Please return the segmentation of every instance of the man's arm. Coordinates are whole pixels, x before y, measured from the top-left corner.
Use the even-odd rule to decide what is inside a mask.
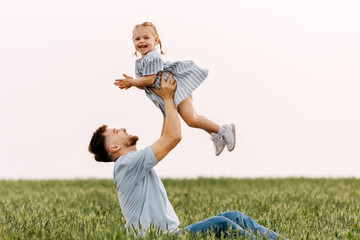
[[[170,75],[165,83],[164,77],[164,73],[162,73],[161,78],[161,88],[158,90],[152,89],[155,93],[161,97],[164,103],[165,109],[166,118],[164,118],[162,133],[160,138],[156,142],[152,144],[152,149],[155,156],[158,162],[160,162],[181,140],[181,127],[179,118],[175,103],[174,102],[174,96],[176,88],[176,83],[170,73]]]
[[[162,136],[164,132],[165,121],[166,119],[164,115],[163,118],[163,122],[161,134],[160,136]]]

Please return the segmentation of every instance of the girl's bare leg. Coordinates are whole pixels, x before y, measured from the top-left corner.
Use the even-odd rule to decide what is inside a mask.
[[[194,108],[191,96],[189,96],[178,105],[178,111],[180,115],[187,125],[194,128],[198,128],[202,129],[210,134],[211,133],[218,133],[219,129],[219,125],[217,124],[205,117],[197,114]]]

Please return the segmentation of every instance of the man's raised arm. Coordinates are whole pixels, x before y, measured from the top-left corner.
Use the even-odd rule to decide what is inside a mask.
[[[152,149],[157,160],[159,163],[181,140],[181,127],[179,118],[175,103],[174,102],[174,96],[176,88],[176,83],[172,77],[171,73],[165,83],[164,77],[164,73],[162,73],[161,78],[161,88],[158,90],[152,89],[157,95],[161,97],[164,103],[165,109],[166,118],[164,118],[164,122],[161,136],[156,142],[152,144]]]

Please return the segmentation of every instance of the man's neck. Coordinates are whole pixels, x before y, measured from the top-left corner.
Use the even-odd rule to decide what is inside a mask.
[[[137,151],[136,145],[132,146],[131,146],[123,150],[123,152],[121,152],[121,156],[124,155],[128,154],[128,153],[133,151]]]
[[[131,152],[133,151],[137,151],[137,150],[136,146],[131,146],[127,148],[120,151],[118,155],[115,155],[113,160],[114,162],[120,157],[126,155]]]

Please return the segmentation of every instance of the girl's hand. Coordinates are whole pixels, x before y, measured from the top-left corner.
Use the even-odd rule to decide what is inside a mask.
[[[124,89],[126,90],[132,87],[132,81],[131,81],[133,78],[125,74],[122,75],[126,78],[122,79],[117,79],[115,80],[114,85],[118,86],[120,89]]]

